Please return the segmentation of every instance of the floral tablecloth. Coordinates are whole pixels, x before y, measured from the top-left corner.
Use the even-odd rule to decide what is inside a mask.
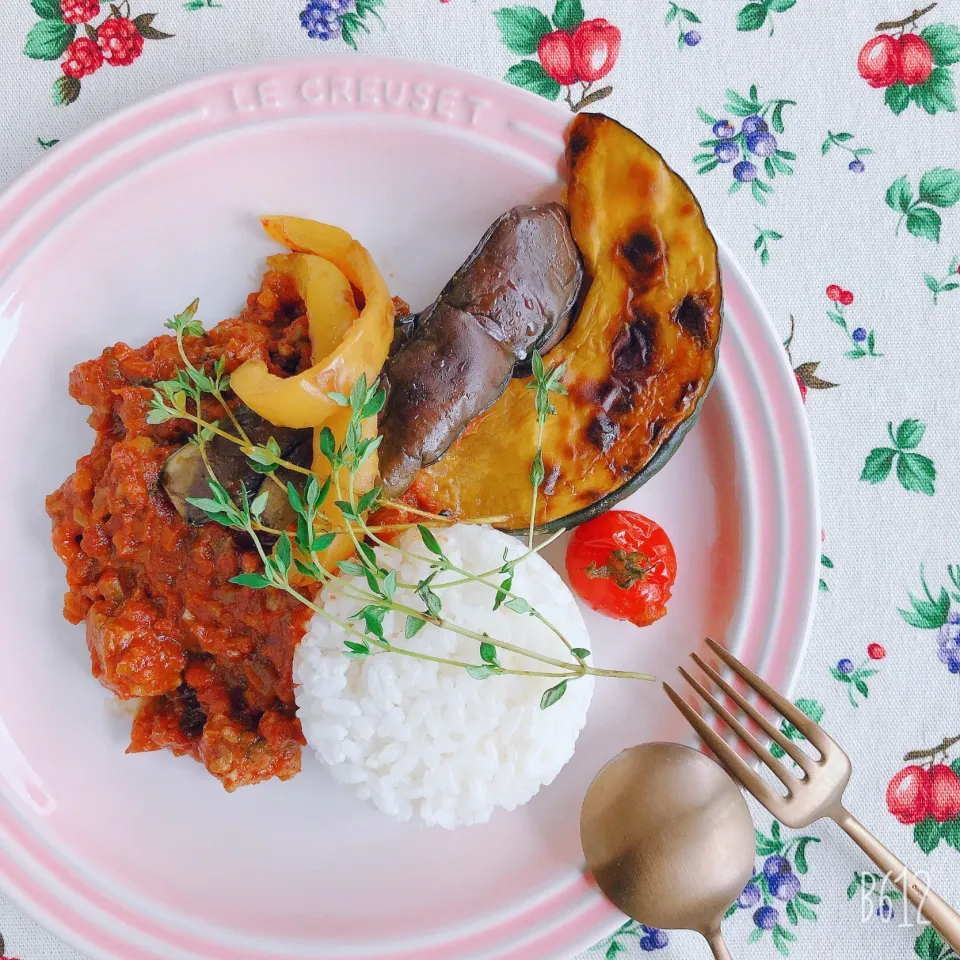
[[[809,415],[819,466],[824,528],[820,602],[812,642],[794,692],[800,705],[847,747],[855,763],[849,805],[901,857],[925,872],[945,899],[960,905],[960,398],[960,132],[954,84],[960,69],[960,3],[944,0],[914,10],[906,0],[825,4],[806,0],[683,0],[536,0],[534,5],[506,5],[486,0],[164,0],[6,0],[0,15],[0,184],[9,180],[58,143],[121,105],[209,69],[270,57],[351,49],[434,60],[496,76],[576,110],[594,104],[641,132],[695,188],[715,233],[731,247],[761,292],[779,329]],[[820,827],[796,835],[755,807],[757,872],[724,926],[735,957],[956,958],[888,885],[883,897],[871,866],[839,831]],[[706,946],[694,935],[627,925],[584,957],[706,957]],[[25,960],[79,960],[77,956],[0,900],[0,954]]]

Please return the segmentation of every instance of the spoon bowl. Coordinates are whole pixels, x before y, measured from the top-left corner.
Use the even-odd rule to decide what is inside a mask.
[[[623,913],[650,927],[696,930],[706,937],[718,960],[730,957],[720,935],[720,920],[753,876],[755,849],[754,827],[747,804],[735,782],[713,761],[692,748],[672,743],[650,743],[627,749],[605,765],[589,787],[581,810],[581,841],[587,864],[601,890]]]

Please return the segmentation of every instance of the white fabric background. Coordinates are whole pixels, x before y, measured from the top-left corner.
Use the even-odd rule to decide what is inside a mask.
[[[933,586],[946,583],[945,564],[960,561],[960,459],[958,452],[960,290],[934,306],[922,273],[943,277],[951,257],[960,254],[960,206],[944,211],[940,244],[893,231],[898,216],[883,203],[887,187],[905,173],[915,187],[924,170],[960,166],[960,113],[928,115],[914,106],[897,118],[856,73],[856,56],[878,20],[908,16],[910,3],[801,2],[774,17],[775,33],[736,31],[737,1],[707,0],[692,5],[702,20],[700,46],[677,50],[675,26],[664,27],[665,0],[585,0],[588,18],[604,16],[623,31],[620,59],[608,79],[614,94],[596,107],[627,123],[655,145],[696,190],[716,235],[729,245],[757,286],[784,338],[795,316],[794,362],[822,361],[817,375],[840,386],[809,393],[807,407],[818,460],[826,552],[834,562],[795,695],[816,698],[827,707],[823,723],[855,759],[849,806],[902,858],[929,871],[940,894],[960,905],[960,853],[942,843],[928,859],[886,808],[883,791],[905,752],[960,734],[960,680],[936,659],[934,633],[909,627],[896,611],[918,587],[921,562]],[[295,0],[222,0],[222,7],[189,11],[173,0],[145,0],[134,12],[157,12],[155,26],[177,36],[148,44],[143,56],[129,68],[102,70],[85,82],[80,100],[65,109],[51,106],[50,87],[59,65],[23,57],[23,39],[37,19],[27,0],[5,0],[0,18],[0,185],[41,157],[38,140],[65,139],[121,105],[208,70],[266,58],[343,50],[342,43],[311,41],[299,26]],[[893,923],[861,922],[859,899],[844,894],[854,871],[872,868],[837,829],[814,829],[804,889],[821,896],[818,922],[801,923],[790,955],[797,958],[912,958],[918,929]],[[360,40],[361,51],[434,60],[498,77],[517,59],[500,42],[491,0],[386,0],[384,21]],[[722,117],[725,88],[744,93],[757,83],[761,97],[797,100],[785,110],[781,145],[797,154],[794,176],[778,178],[768,206],[762,209],[745,193],[728,196],[729,173],[722,168],[698,177],[690,160],[710,130],[697,117],[696,106]],[[858,480],[868,451],[884,444],[887,423],[916,417],[928,425],[920,450],[937,464],[936,494],[930,497],[904,490],[894,476],[876,487]],[[8,956],[28,960],[79,960],[78,954],[51,938],[0,899],[0,925]],[[855,324],[875,329],[882,358],[846,359],[841,332],[826,319],[825,287],[833,282],[856,293],[847,314]],[[828,669],[844,656],[860,664],[871,641],[888,650],[865,703],[855,710]],[[856,145],[874,148],[862,174],[850,173],[836,151],[820,156],[827,130],[854,132]],[[741,912],[725,926],[734,956],[777,957],[769,936],[749,947],[750,914]],[[708,956],[705,946],[693,934],[670,933],[670,945],[653,956],[689,960]],[[770,242],[770,264],[762,266],[753,248],[757,227],[778,231],[784,239]],[[960,3],[945,0],[926,20],[960,22]],[[621,956],[640,957],[639,938],[630,937]],[[755,822],[769,835],[770,816],[759,810]],[[608,954],[608,943],[590,956]]]

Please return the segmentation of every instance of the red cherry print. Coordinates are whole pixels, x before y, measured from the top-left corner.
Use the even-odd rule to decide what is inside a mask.
[[[924,82],[929,76],[933,68],[932,52],[926,41],[916,34],[906,33],[899,40],[900,48],[901,78],[908,86]]]
[[[805,403],[808,391],[808,387],[803,381],[798,374],[795,375],[796,380],[801,397],[802,401]]]
[[[930,813],[939,824],[952,820],[960,816],[960,778],[950,767],[943,764],[937,764],[932,767],[929,774],[930,780]]]
[[[828,299],[834,302],[838,301],[842,293],[842,288],[835,284],[831,284],[826,289],[826,295]]]
[[[930,780],[927,770],[914,764],[904,768],[892,778],[887,787],[886,798],[888,809],[898,821],[904,824],[915,824],[926,818],[930,808]]]
[[[874,88],[888,87],[900,79],[901,63],[901,49],[896,39],[887,34],[881,34],[867,41],[859,53],[857,64],[859,74]]]
[[[575,58],[573,36],[565,31],[557,30],[543,36],[539,42],[537,54],[545,72],[554,80],[563,86],[568,86],[578,79],[574,63]]]
[[[880,660],[884,659],[886,655],[886,651],[884,647],[877,643],[871,643],[867,649],[868,656],[873,660]]]
[[[110,17],[97,27],[98,42],[104,61],[112,66],[125,66],[131,64],[142,53],[144,41],[135,24],[130,19],[119,17]]]
[[[80,37],[72,42],[65,51],[65,58],[61,65],[61,69],[65,75],[78,80],[93,73],[102,66],[103,58],[99,47],[87,37]]]
[[[582,22],[576,29],[573,35],[574,55],[574,66],[579,79],[586,82],[593,82],[607,75],[613,67],[619,54],[621,39],[620,30],[603,18],[599,18]]]
[[[61,5],[62,18],[65,23],[76,25],[88,22],[100,15],[100,0],[62,0]]]
[[[848,306],[854,302],[854,296],[852,292],[844,290],[840,294],[838,299],[841,305]]]

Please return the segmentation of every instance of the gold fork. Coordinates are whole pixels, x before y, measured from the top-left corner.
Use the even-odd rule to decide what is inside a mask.
[[[911,904],[932,924],[949,946],[960,954],[960,915],[925,884],[863,826],[843,805],[843,794],[852,773],[849,757],[818,725],[717,643],[708,638],[706,642],[715,655],[802,733],[821,755],[819,760],[812,758],[782,733],[765,716],[715,670],[694,653],[692,659],[702,671],[796,763],[805,776],[796,776],[774,757],[752,733],[699,682],[680,666],[679,673],[710,707],[786,787],[787,795],[783,796],[768,783],[668,684],[663,685],[667,694],[729,773],[780,822],[791,829],[805,828],[818,819],[829,818],[841,827],[882,871],[898,883],[905,877],[905,893]]]

